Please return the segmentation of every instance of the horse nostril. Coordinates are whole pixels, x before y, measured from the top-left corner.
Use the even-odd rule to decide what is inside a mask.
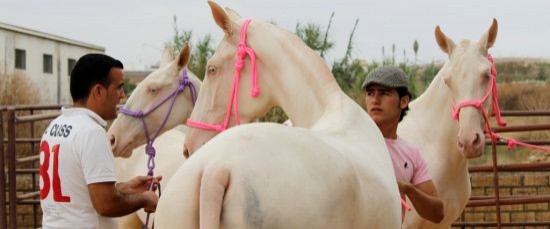
[[[480,137],[479,133],[476,133],[475,138],[472,145],[478,145],[480,142]]]
[[[110,139],[111,146],[114,146],[116,142],[115,136],[113,134],[112,136],[111,134]]]
[[[463,149],[464,147],[464,145],[461,140],[458,140],[458,143],[457,141],[459,149]]]
[[[183,153],[183,154],[186,159],[189,158],[189,152],[187,148],[184,148]]]

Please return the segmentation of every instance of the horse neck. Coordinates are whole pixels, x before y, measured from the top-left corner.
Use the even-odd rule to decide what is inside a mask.
[[[436,75],[426,90],[416,99],[411,102],[409,106],[411,110],[407,115],[408,116],[422,115],[423,117],[430,116],[429,118],[437,117],[443,121],[447,124],[452,123],[451,115],[451,95],[449,90],[445,84],[443,77],[447,63],[446,63]]]
[[[283,43],[284,49],[279,55],[285,57],[270,61],[275,62],[279,64],[272,65],[273,76],[276,84],[280,86],[281,90],[274,91],[274,95],[275,105],[279,106],[283,109],[295,126],[310,128],[314,126],[320,119],[328,113],[331,113],[330,104],[335,102],[334,98],[344,94],[338,85],[327,65],[319,55],[299,41],[286,38]]]

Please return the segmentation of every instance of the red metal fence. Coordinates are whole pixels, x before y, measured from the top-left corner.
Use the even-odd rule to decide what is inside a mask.
[[[17,228],[17,205],[33,205],[34,227],[38,226],[37,214],[38,198],[39,194],[36,185],[37,168],[17,168],[17,164],[40,160],[38,155],[18,158],[16,144],[31,144],[32,150],[38,150],[35,146],[40,142],[40,136],[36,136],[34,122],[52,119],[58,116],[60,112],[52,112],[60,109],[61,105],[53,105],[49,106],[14,106],[0,107],[0,158],[0,167],[4,168],[4,172],[0,173],[0,189],[7,191],[8,195],[0,195],[0,206],[9,206],[0,208],[0,228]],[[452,227],[495,227],[499,228],[505,226],[550,226],[550,222],[512,222],[502,223],[500,216],[500,205],[550,202],[550,195],[540,196],[499,196],[499,188],[495,188],[494,197],[488,197],[472,196],[467,207],[484,206],[496,206],[496,222],[455,222]],[[496,146],[492,145],[492,152],[493,166],[474,166],[470,167],[470,173],[493,172],[493,187],[498,187],[499,172],[538,171],[550,171],[550,163],[522,164],[516,164],[498,165],[497,161]],[[33,173],[32,183],[35,191],[17,195],[16,176],[22,173]],[[501,128],[495,128],[496,132],[502,132],[544,130],[550,130],[550,123],[541,125],[514,126]],[[523,117],[538,116],[550,117],[550,111],[504,111],[503,116],[519,116]],[[17,126],[24,123],[30,123],[30,138],[16,138]],[[550,145],[550,140],[525,140],[524,142],[537,145]],[[7,168],[5,161],[7,152]],[[4,115],[8,118],[4,121]],[[49,113],[42,113],[49,110]],[[498,143],[499,146],[505,143]],[[7,147],[3,146],[7,142]]]
[[[471,227],[495,227],[499,228],[504,227],[531,226],[545,226],[550,227],[550,221],[532,222],[509,222],[503,223],[501,217],[500,205],[508,205],[534,203],[550,203],[550,195],[528,196],[500,196],[499,189],[499,172],[546,172],[550,171],[550,163],[546,162],[541,163],[519,164],[511,164],[499,165],[497,155],[496,145],[506,145],[505,141],[494,144],[487,142],[492,148],[491,152],[492,160],[492,165],[472,166],[469,169],[470,173],[492,173],[493,177],[494,197],[472,196],[466,207],[495,206],[496,210],[496,222],[463,222],[464,214],[459,221],[454,223],[453,226],[462,228]],[[494,131],[498,133],[550,130],[550,123],[539,125],[527,125],[493,128]],[[506,111],[501,114],[507,116],[531,117],[535,116],[550,117],[550,111]],[[550,141],[546,140],[532,140],[522,139],[521,141],[534,145],[550,145]]]
[[[35,146],[39,143],[41,135],[36,136],[35,129],[35,121],[54,119],[60,112],[35,114],[36,111],[44,112],[50,110],[58,110],[62,107],[59,105],[51,105],[49,106],[12,106],[0,107],[0,167],[4,169],[0,176],[0,188],[6,192],[6,183],[8,186],[7,190],[8,196],[7,200],[5,194],[0,195],[0,205],[3,206],[0,210],[0,228],[17,228],[17,205],[33,205],[34,227],[38,228],[37,209],[40,203],[38,198],[39,194],[36,179],[38,172],[38,168],[17,168],[17,164],[40,161],[39,155],[17,158],[17,144],[31,144],[31,150],[38,150]],[[17,174],[28,173],[32,174],[32,178],[33,192],[25,193],[21,195],[17,195],[17,182],[16,180]],[[27,138],[17,138],[16,135],[17,126],[24,123],[30,123],[29,132],[31,137]],[[5,161],[6,155],[5,150],[7,148],[7,170]],[[7,117],[7,121],[3,121],[4,115]],[[5,130],[8,138],[4,138]],[[22,113],[28,113],[25,115],[17,115]],[[4,143],[7,143],[7,147],[5,148]],[[8,206],[7,212],[5,206]],[[37,132],[42,134],[42,131]]]

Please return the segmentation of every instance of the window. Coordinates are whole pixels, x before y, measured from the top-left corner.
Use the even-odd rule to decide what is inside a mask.
[[[18,69],[26,69],[26,51],[21,49],[15,49],[15,68]]]
[[[70,77],[70,75],[76,63],[76,60],[74,59],[69,58],[68,61],[68,70],[67,72]]]
[[[52,55],[46,54],[44,54],[43,57],[43,72],[46,73],[53,73],[53,59]]]

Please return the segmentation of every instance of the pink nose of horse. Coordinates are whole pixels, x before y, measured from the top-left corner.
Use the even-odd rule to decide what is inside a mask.
[[[482,146],[483,146],[480,134],[476,133],[472,134],[460,136],[459,135],[458,142],[458,149],[465,153],[466,157],[471,158],[469,157],[474,157],[479,156]]]

